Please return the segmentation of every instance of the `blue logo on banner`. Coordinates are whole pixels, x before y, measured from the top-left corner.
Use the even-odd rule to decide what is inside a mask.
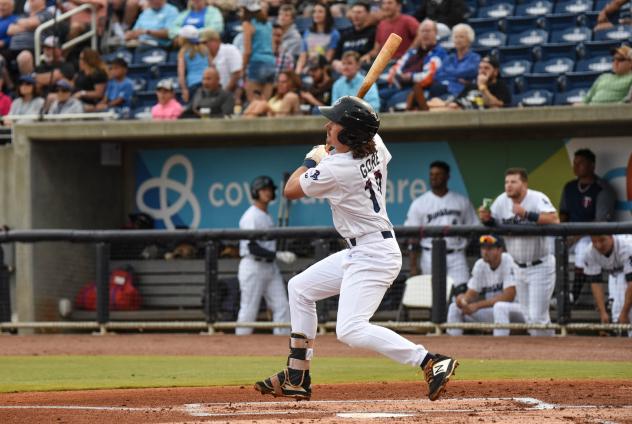
[[[269,175],[279,186],[284,172],[292,173],[301,162],[307,148],[303,146],[271,146],[247,148],[141,150],[136,157],[136,208],[155,217],[158,228],[237,228],[240,217],[250,205],[250,181],[260,175]],[[391,143],[387,145],[393,157],[388,167],[388,177],[386,195],[388,214],[394,225],[402,225],[411,202],[429,189],[428,182],[429,164],[436,160],[443,160],[451,166],[450,189],[467,196],[467,190],[448,142]],[[291,226],[332,226],[331,212],[327,202],[319,199],[305,198],[291,203],[289,222]],[[275,218],[281,193],[277,193],[277,200],[270,205],[269,213]]]

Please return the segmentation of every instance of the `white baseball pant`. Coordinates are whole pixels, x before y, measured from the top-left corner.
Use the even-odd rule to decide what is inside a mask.
[[[583,236],[574,244],[570,248],[568,252],[574,254],[574,263],[576,268],[581,268],[581,269],[585,268],[585,263],[584,259],[589,247],[591,240],[590,236]]]
[[[467,315],[453,302],[449,305],[447,323],[470,322],[482,322],[506,324],[513,322],[524,322],[524,317],[520,304],[513,302],[496,302],[492,307],[479,309],[472,314]],[[493,329],[493,336],[508,336],[510,331],[509,329]],[[460,336],[464,333],[462,329],[449,329],[445,332],[452,336]]]
[[[493,311],[494,323],[500,324],[519,323],[525,323],[525,318],[522,307],[519,302],[510,302],[498,301],[493,306]],[[494,336],[510,336],[510,329],[494,329],[493,332]]]
[[[469,282],[470,274],[464,250],[460,250],[446,255],[447,275],[453,280],[454,285],[458,285]],[[423,274],[432,274],[432,251],[424,249],[423,248],[420,263],[421,270]]]
[[[384,239],[372,243],[359,245],[336,253],[318,262],[290,280],[288,287],[292,328],[292,333],[302,333],[309,339],[315,338],[317,329],[316,301],[340,294],[338,307],[336,331],[338,339],[349,346],[370,349],[398,362],[418,367],[428,352],[423,346],[414,344],[391,330],[368,323],[370,318],[374,315],[386,291],[397,276],[401,268],[401,252],[395,239]]]
[[[547,324],[551,322],[549,310],[550,306],[550,301],[555,285],[555,258],[552,254],[542,258],[543,263],[536,265],[531,265],[524,268],[517,266],[516,271],[517,287],[516,285],[518,299],[523,310],[527,323],[540,324]],[[528,332],[533,336],[551,336],[555,334],[554,330],[541,330],[533,329]]]
[[[284,283],[278,267],[274,262],[257,261],[249,255],[241,259],[238,271],[238,277],[240,288],[240,307],[237,322],[252,322],[256,321],[262,297],[265,299],[267,306],[272,312],[274,322],[289,322],[290,318],[288,299]],[[249,327],[236,327],[235,335],[252,335],[253,329]],[[273,335],[289,335],[289,328],[273,328]]]
[[[617,323],[623,307],[625,299],[625,294],[628,284],[625,278],[625,274],[621,272],[615,275],[610,276],[609,287],[612,291],[610,292],[608,297],[613,299],[611,323]],[[628,317],[632,323],[632,310],[631,310]],[[628,331],[628,336],[632,338],[632,331]]]

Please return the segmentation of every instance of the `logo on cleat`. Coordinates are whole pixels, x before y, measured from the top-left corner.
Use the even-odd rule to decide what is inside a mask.
[[[447,359],[443,361],[434,365],[433,366],[433,371],[434,375],[447,372],[449,367],[450,359]]]

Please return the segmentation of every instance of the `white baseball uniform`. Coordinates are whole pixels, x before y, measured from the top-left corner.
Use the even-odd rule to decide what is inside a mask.
[[[485,299],[490,299],[502,293],[505,289],[516,286],[516,274],[514,261],[508,253],[502,253],[500,264],[496,269],[492,269],[489,263],[481,259],[477,260],[472,271],[472,276],[467,284],[467,288],[475,291]],[[498,301],[492,307],[482,308],[467,316],[453,301],[449,306],[447,323],[467,322],[491,322],[503,324],[513,322],[524,322],[524,315],[518,302],[512,302]],[[494,336],[509,336],[509,329],[493,329]],[[448,329],[447,334],[455,336],[462,335],[463,329]]]
[[[549,313],[550,301],[555,285],[555,258],[551,252],[551,243],[547,237],[535,236],[507,236],[505,239],[506,249],[516,263],[517,291],[518,298],[528,323],[541,324],[547,324],[551,322]],[[504,193],[495,199],[491,207],[491,214],[497,223],[535,225],[513,213],[513,200]],[[520,205],[529,212],[543,213],[556,212],[555,208],[545,194],[534,190],[528,189],[525,197]],[[554,330],[529,330],[530,335],[554,335]]]
[[[409,208],[404,226],[417,226],[436,225],[441,226],[474,225],[479,223],[477,215],[471,203],[468,198],[452,191],[448,191],[444,196],[437,196],[433,191],[428,191],[418,198],[414,200]],[[446,237],[446,241],[447,257],[446,255],[447,274],[454,281],[455,285],[467,283],[470,277],[469,268],[466,260],[465,251],[467,240],[461,237]],[[420,242],[422,252],[420,260],[420,266],[422,274],[431,274],[432,238],[422,238]]]
[[[612,253],[607,257],[595,249],[591,243],[585,257],[585,265],[584,272],[590,280],[594,280],[601,276],[603,271],[609,274],[609,297],[613,299],[612,312],[612,322],[616,323],[622,310],[625,299],[625,293],[629,284],[632,284],[632,235],[614,235],[614,245]],[[628,331],[628,335],[632,338],[632,331]],[[632,309],[629,315],[632,322]]]
[[[263,296],[268,307],[272,312],[274,322],[289,322],[290,318],[287,292],[279,269],[274,259],[261,258],[251,254],[249,247],[250,240],[240,240],[240,253],[241,259],[238,271],[238,278],[241,292],[240,305],[237,322],[255,322]],[[274,222],[271,216],[252,204],[242,216],[239,223],[239,229],[264,229],[274,227]],[[276,252],[276,240],[256,241],[260,246],[269,251]],[[245,335],[253,333],[253,329],[249,327],[237,327],[235,333],[237,335]],[[279,335],[289,335],[289,329],[283,328],[274,328],[273,333]]]
[[[327,199],[330,203],[335,227],[351,247],[327,257],[291,279],[288,286],[292,328],[292,333],[302,333],[309,339],[316,337],[317,325],[316,301],[335,295],[340,293],[336,330],[338,339],[351,346],[371,349],[401,363],[419,366],[428,352],[423,346],[414,344],[391,330],[369,323],[387,290],[401,270],[401,253],[387,214],[384,194],[387,178],[387,165],[391,158],[391,154],[377,134],[374,138],[378,152],[362,159],[354,159],[351,152],[331,154],[323,159],[317,166],[306,171],[300,179],[301,188],[307,196]]]

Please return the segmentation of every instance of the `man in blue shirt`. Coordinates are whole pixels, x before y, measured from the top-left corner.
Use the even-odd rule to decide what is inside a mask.
[[[129,43],[137,42],[142,45],[155,46],[167,46],[171,44],[168,31],[178,15],[178,11],[176,7],[166,2],[166,0],[148,0],[149,7],[140,14],[133,28],[125,33],[125,40]]]
[[[341,97],[346,96],[356,96],[364,78],[359,72],[360,66],[360,56],[358,52],[354,51],[346,51],[342,57],[342,75],[334,84],[332,88],[332,93],[331,100],[332,104]],[[364,98],[376,111],[380,110],[380,98],[375,84],[373,84],[366,94]]]
[[[10,24],[14,23],[18,17],[14,13],[14,0],[0,0],[0,51],[7,50],[10,44],[11,36],[7,34],[7,30]]]
[[[133,91],[133,83],[130,79],[126,77],[128,66],[126,61],[120,58],[114,58],[110,64],[110,78],[107,84],[106,89],[105,97],[96,107],[97,111],[102,111],[112,109],[120,114],[124,114],[129,113]]]

